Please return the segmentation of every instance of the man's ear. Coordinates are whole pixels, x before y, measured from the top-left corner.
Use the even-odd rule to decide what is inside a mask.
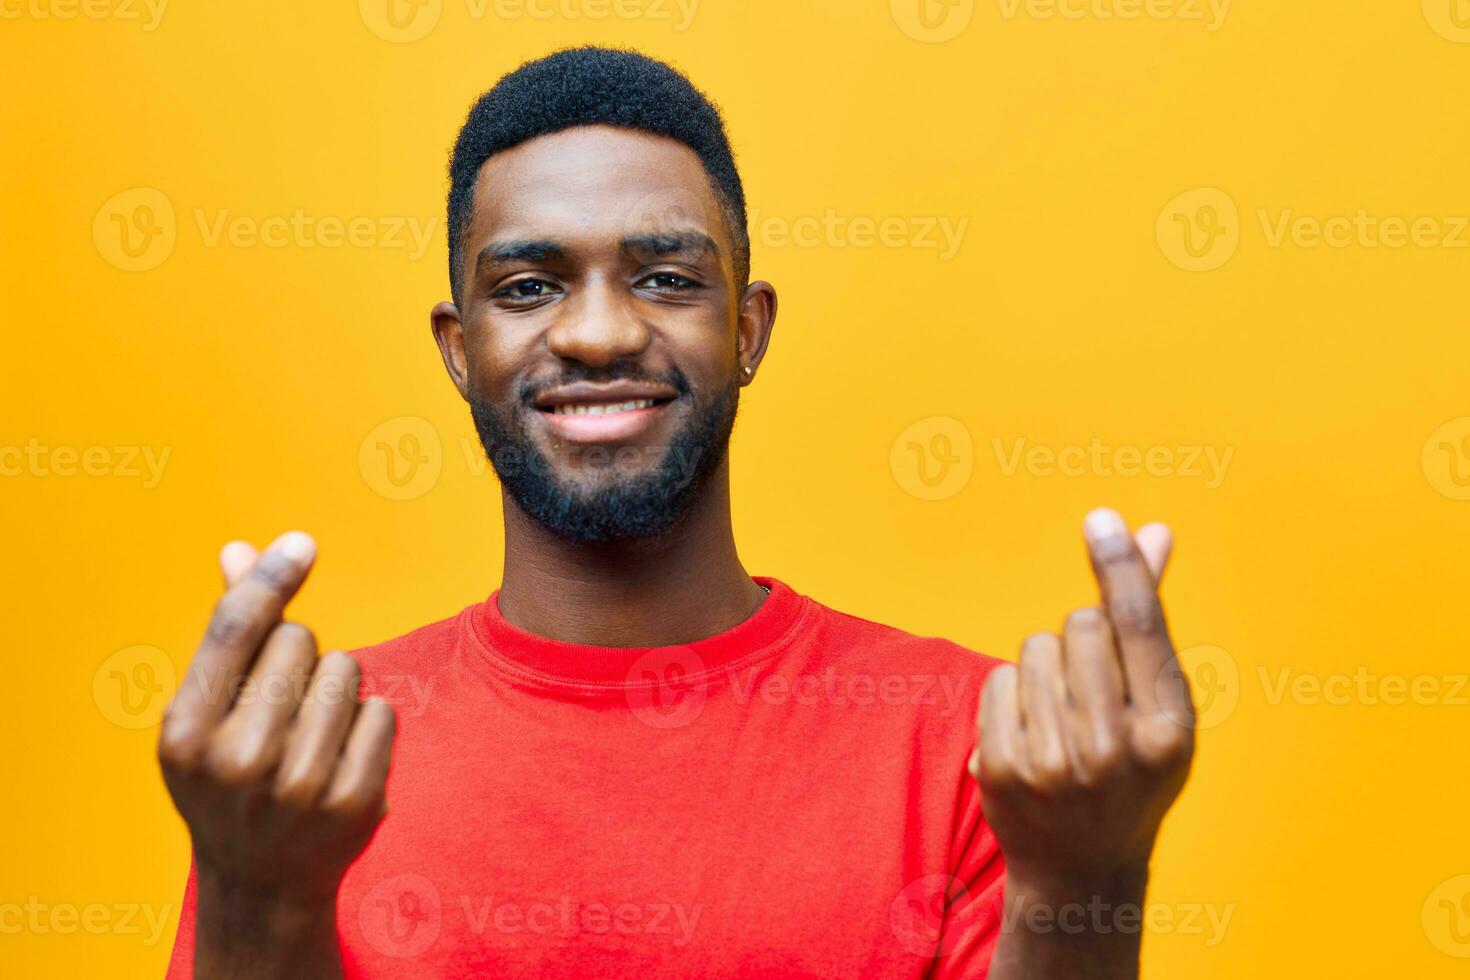
[[[440,301],[431,312],[431,327],[446,369],[462,398],[468,401],[468,384],[466,358],[464,349],[462,321],[457,307],[449,301]]]
[[[766,281],[756,281],[747,286],[742,295],[737,313],[737,340],[739,381],[742,386],[751,382],[767,349],[773,329],[777,310],[777,296],[774,287]]]

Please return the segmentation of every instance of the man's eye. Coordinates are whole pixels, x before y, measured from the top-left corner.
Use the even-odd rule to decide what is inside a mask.
[[[679,290],[697,287],[698,283],[693,280],[678,274],[669,272],[653,273],[640,281],[638,285],[661,290]]]
[[[554,284],[542,279],[522,279],[509,284],[496,291],[493,297],[517,301],[529,301],[547,297],[555,293],[558,289]]]

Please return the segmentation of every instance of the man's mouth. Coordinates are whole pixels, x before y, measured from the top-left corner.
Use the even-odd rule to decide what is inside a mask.
[[[650,408],[655,405],[654,399],[635,399],[616,403],[563,403],[551,405],[551,413],[557,415],[605,415]]]
[[[540,393],[532,402],[555,435],[569,442],[581,444],[611,443],[628,441],[643,434],[654,425],[663,409],[677,398],[678,392],[667,386],[642,382],[617,381],[608,383],[577,382],[548,389]]]

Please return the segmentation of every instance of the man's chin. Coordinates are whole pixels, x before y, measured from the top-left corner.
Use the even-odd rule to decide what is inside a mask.
[[[589,492],[599,492],[632,486],[641,480],[652,478],[664,465],[671,449],[668,445],[646,446],[633,444],[585,445],[541,445],[537,448],[549,471],[547,475],[568,490],[584,489]]]
[[[711,403],[691,413],[688,423],[661,439],[648,432],[648,439],[635,442],[573,445],[550,436],[545,426],[523,426],[513,413],[502,414],[471,398],[471,408],[479,434],[505,490],[522,511],[547,530],[564,539],[584,544],[654,537],[675,528],[721,463],[726,450],[738,402],[738,387],[733,384]]]
[[[590,544],[632,540],[656,537],[675,527],[687,509],[688,497],[642,483],[615,483],[595,488],[558,486],[548,482],[527,492],[524,485],[511,494],[518,506],[540,525],[557,536],[573,543]]]
[[[589,510],[617,501],[630,501],[649,494],[640,491],[655,477],[651,474],[607,474],[588,478],[586,474],[580,473],[571,476],[553,471],[549,496],[559,499],[565,507]]]

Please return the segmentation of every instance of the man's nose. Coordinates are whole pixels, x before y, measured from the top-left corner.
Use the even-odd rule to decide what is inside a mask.
[[[562,314],[547,335],[548,348],[558,357],[575,360],[596,368],[602,368],[621,358],[635,357],[647,349],[651,334],[633,307],[632,297],[622,294],[609,282],[584,288],[571,302],[562,304]]]

